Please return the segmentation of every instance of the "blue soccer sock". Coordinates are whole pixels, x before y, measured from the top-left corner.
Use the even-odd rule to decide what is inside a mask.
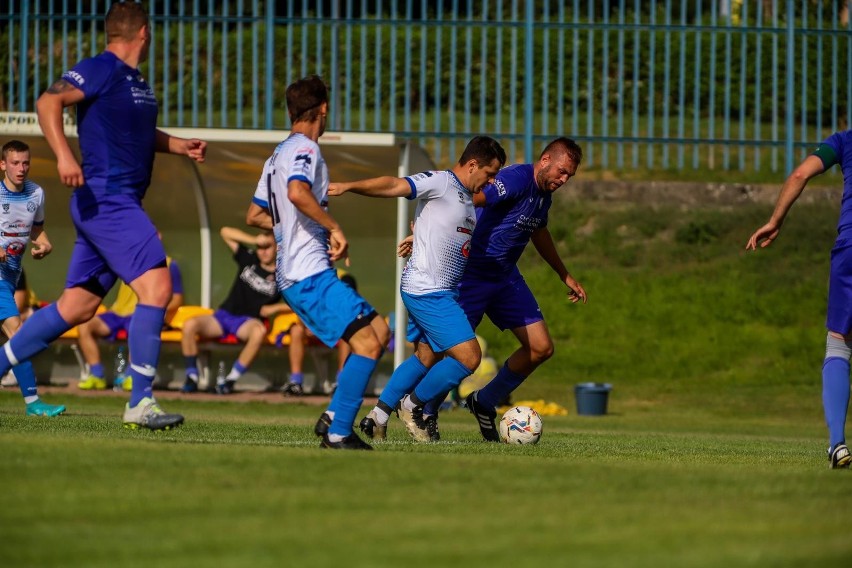
[[[89,371],[91,375],[103,379],[106,372],[102,363],[97,363],[90,365]]]
[[[30,359],[48,347],[48,345],[71,327],[61,316],[54,303],[46,307],[36,311],[9,341],[5,343],[0,351],[0,376],[5,375],[13,366]]]
[[[248,367],[242,365],[238,360],[235,361],[233,366],[226,378],[226,380],[231,381],[237,381],[246,371]]]
[[[477,392],[477,403],[487,408],[494,408],[522,384],[526,377],[510,370],[507,361],[502,367],[494,378],[484,387]]]
[[[328,433],[346,437],[352,433],[352,426],[363,401],[363,395],[371,376],[377,365],[378,361],[353,353],[348,359],[341,373],[338,385],[329,408],[333,409],[334,417]]]
[[[291,373],[289,379],[290,382],[296,384],[302,385],[303,384],[303,380],[304,378],[303,373],[299,372],[297,373]]]
[[[446,357],[432,367],[416,387],[413,393],[413,397],[419,401],[428,402],[438,397],[442,393],[447,393],[458,385],[464,378],[473,372],[455,359],[451,357]]]
[[[197,356],[184,356],[184,361],[185,373],[187,377],[191,377],[197,382],[200,375],[198,369]]]
[[[160,334],[164,321],[165,309],[149,305],[137,304],[128,328],[128,344],[130,356],[129,374],[132,378],[132,389],[129,403],[130,407],[134,407],[144,398],[152,396],[152,384],[155,377],[161,345]]]
[[[12,369],[17,380],[22,395],[25,399],[28,397],[37,396],[37,390],[36,379],[31,361],[25,361],[15,366]]]
[[[834,448],[837,444],[845,442],[845,427],[846,417],[850,396],[850,364],[848,360],[837,357],[830,357],[825,359],[822,372],[823,382],[823,390],[822,394],[825,417],[829,432],[830,447]]]
[[[389,409],[394,409],[405,394],[411,393],[414,389],[428,373],[429,369],[413,354],[396,368],[382,391],[379,402],[385,404]]]

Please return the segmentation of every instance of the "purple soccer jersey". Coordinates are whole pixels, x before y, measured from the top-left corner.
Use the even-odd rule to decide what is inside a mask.
[[[139,70],[128,66],[111,52],[104,52],[94,57],[83,59],[61,78],[83,92],[86,98],[77,105],[78,131],[82,156],[82,167],[85,183],[81,190],[88,188],[93,194],[114,193],[130,193],[142,198],[150,182],[155,148],[155,136],[158,108],[156,97]]]
[[[465,274],[478,279],[507,277],[517,270],[516,265],[532,234],[536,229],[546,226],[552,200],[549,192],[539,190],[534,178],[532,164],[517,164],[505,168],[498,173],[494,183],[486,186],[483,190],[486,200],[486,206],[477,208],[477,223],[471,242],[471,249]]]
[[[852,176],[845,175],[841,207],[837,228],[838,236],[831,253],[828,302],[826,325],[828,330],[846,335],[852,330]],[[822,160],[827,170],[837,162],[846,175],[852,166],[852,130],[834,133],[824,141],[816,153]],[[834,154],[834,159],[826,162],[825,153],[821,151],[823,145],[830,147]]]
[[[543,319],[538,303],[517,268],[517,263],[535,230],[546,226],[552,200],[549,192],[539,190],[534,178],[534,170],[532,164],[516,164],[501,170],[493,183],[483,189],[487,205],[477,208],[477,223],[472,237],[470,254],[465,272],[459,286],[460,296],[459,301],[474,329],[485,314],[499,329],[512,329],[529,325]]]

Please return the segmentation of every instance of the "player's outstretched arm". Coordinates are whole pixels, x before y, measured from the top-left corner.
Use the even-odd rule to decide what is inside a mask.
[[[541,227],[532,233],[531,240],[537,251],[540,255],[551,267],[559,276],[561,281],[569,288],[568,297],[574,303],[581,301],[585,304],[587,301],[587,296],[585,291],[581,284],[575,279],[571,275],[565,266],[557,251],[551,235],[546,227]]]
[[[769,246],[777,237],[788,212],[805,188],[809,180],[825,171],[825,166],[819,157],[812,155],[806,158],[792,173],[785,181],[779,194],[773,213],[768,222],[754,232],[746,244],[746,250],[756,250],[758,245],[762,248]]]
[[[31,232],[31,239],[32,243],[31,252],[32,257],[37,260],[41,259],[50,254],[52,250],[52,246],[42,226],[33,226]]]
[[[64,108],[76,104],[84,99],[84,93],[61,78],[48,88],[39,98],[36,103],[36,108],[40,127],[49,145],[57,158],[57,169],[61,182],[65,185],[71,187],[80,187],[84,182],[82,170],[71,149],[64,132],[63,118],[62,114]]]
[[[183,138],[172,136],[158,129],[157,128],[155,138],[155,151],[160,152],[184,155],[199,163],[204,162],[206,155],[207,142],[199,139],[191,138]]]
[[[407,197],[411,195],[412,190],[410,185],[405,179],[389,176],[383,176],[352,182],[329,183],[329,195],[336,196],[342,195],[343,193],[350,192],[372,197]]]

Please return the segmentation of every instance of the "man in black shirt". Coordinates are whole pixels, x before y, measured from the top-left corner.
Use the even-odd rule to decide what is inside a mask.
[[[197,392],[199,375],[197,365],[198,341],[216,339],[233,335],[246,344],[224,381],[217,381],[216,392],[220,394],[229,394],[233,392],[235,383],[253,362],[266,338],[267,330],[260,318],[268,318],[290,311],[289,306],[281,301],[275,279],[276,248],[274,239],[269,232],[254,236],[232,227],[222,227],[220,235],[231,250],[239,269],[228,296],[212,315],[203,315],[188,319],[184,324],[182,338],[182,351],[185,361],[186,381],[181,390],[186,393]]]

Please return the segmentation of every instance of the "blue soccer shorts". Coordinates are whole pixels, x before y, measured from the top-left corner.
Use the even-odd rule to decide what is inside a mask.
[[[339,279],[335,270],[330,268],[296,283],[282,291],[282,297],[314,335],[332,349],[344,335],[351,324],[357,320],[375,313],[375,309],[348,285]]]
[[[407,339],[412,342],[425,340],[434,352],[443,352],[455,346],[475,338],[474,332],[465,313],[459,304],[457,291],[437,292],[421,295],[413,295],[401,292],[402,300],[409,313],[409,320],[407,332]]]

